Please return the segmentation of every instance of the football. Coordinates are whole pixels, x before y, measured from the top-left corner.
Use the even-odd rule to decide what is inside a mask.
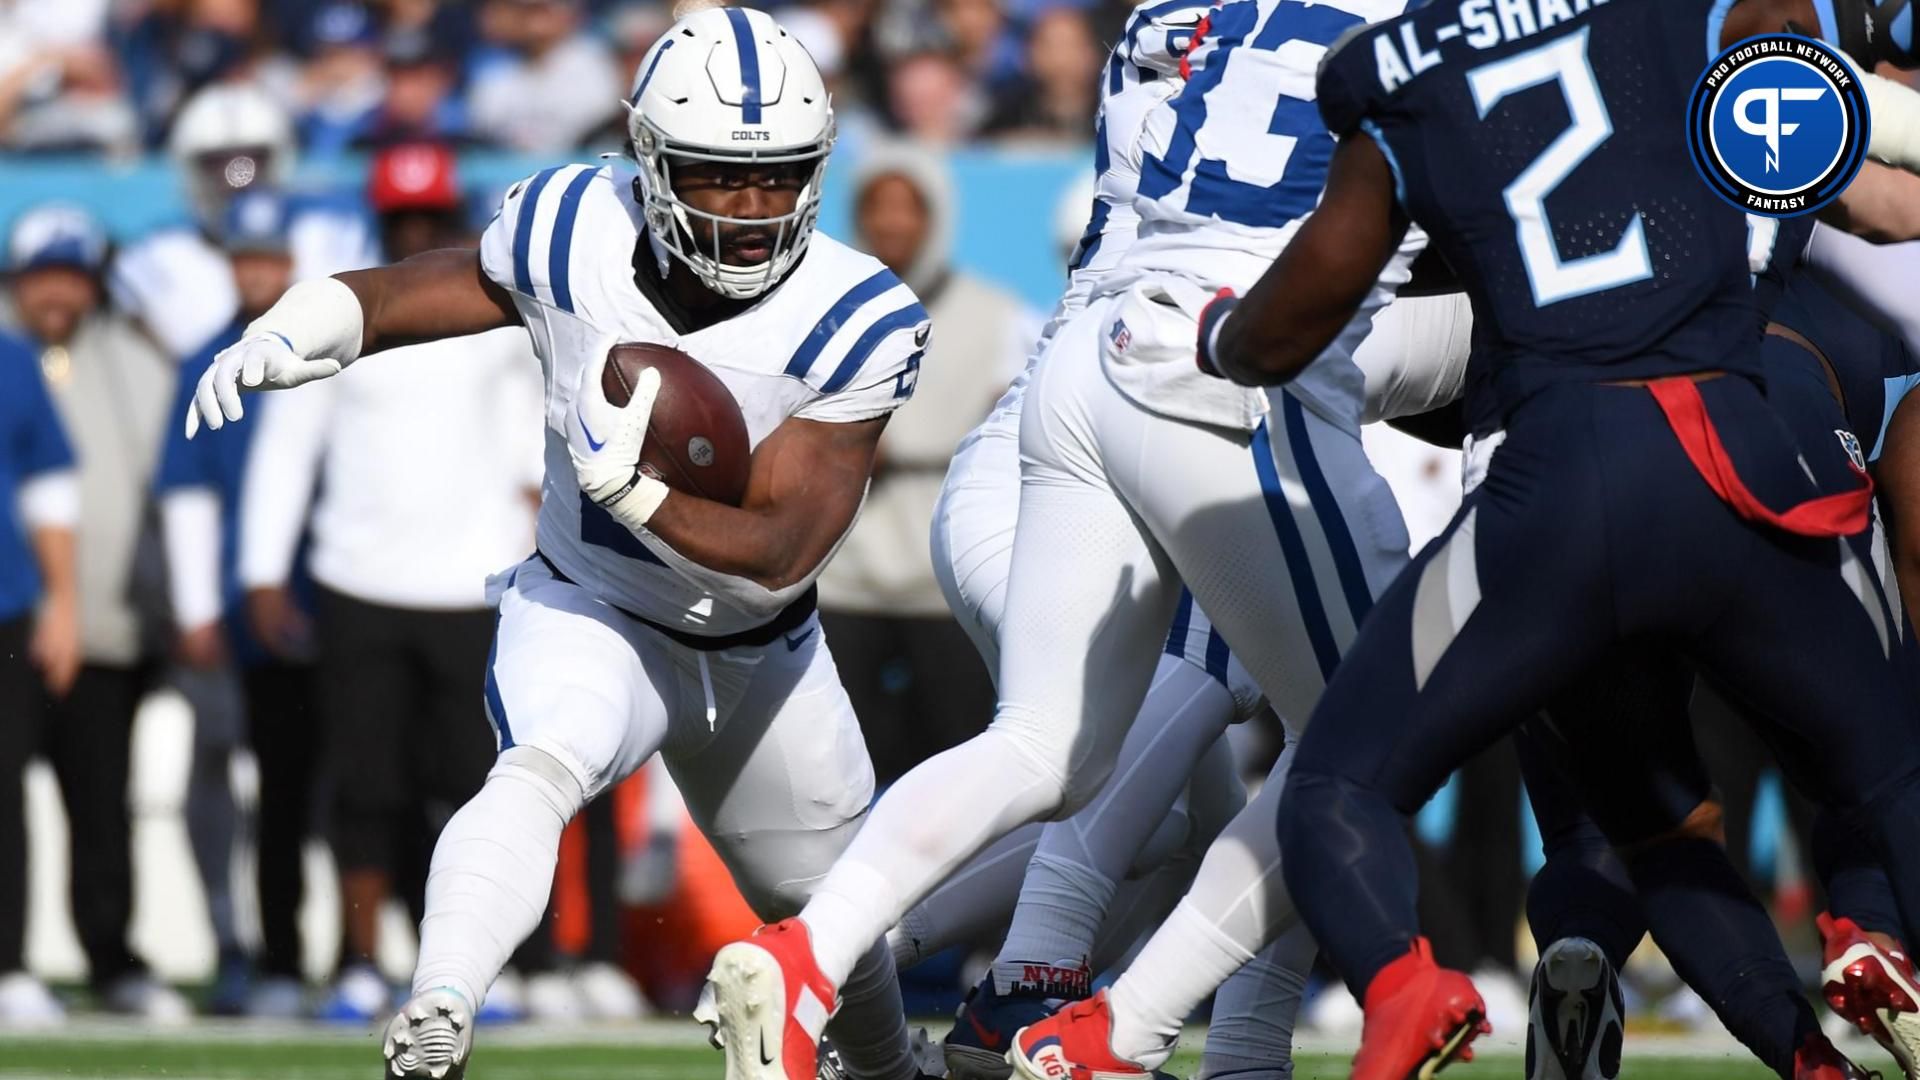
[[[624,343],[613,346],[602,376],[602,392],[612,405],[625,406],[641,371],[652,366],[660,371],[660,386],[649,421],[640,461],[641,470],[679,491],[738,507],[746,494],[751,453],[745,422],[735,397],[712,371],[688,354],[663,344]]]

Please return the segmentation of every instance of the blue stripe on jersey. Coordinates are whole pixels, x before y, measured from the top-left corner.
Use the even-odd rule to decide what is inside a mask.
[[[1884,443],[1886,432],[1897,409],[1905,398],[1920,382],[1920,373],[1884,379],[1883,416],[1877,439],[1868,456],[1870,462],[1879,460]]]
[[[658,566],[665,566],[664,562],[647,548],[632,531],[613,519],[608,512],[582,493],[580,500],[580,532],[583,543],[608,549],[621,556]]]
[[[520,293],[537,299],[531,277],[530,260],[530,248],[535,215],[539,197],[550,179],[559,172],[561,167],[553,167],[538,173],[528,184],[521,201],[513,239],[512,252],[515,287]]]
[[[1714,6],[1710,9],[1706,22],[1705,57],[1709,62],[1720,54],[1722,50],[1720,43],[1724,30],[1724,26],[1730,10],[1738,0],[1715,0]],[[1823,21],[1823,28],[1832,33],[1832,23]]]
[[[743,122],[750,124],[762,123],[761,75],[757,47],[750,22],[743,10],[728,6],[725,11],[734,33],[743,85],[743,95],[741,105]]]
[[[1178,657],[1185,657],[1194,605],[1194,601],[1190,591],[1183,587],[1170,628],[1164,650],[1167,655]]]
[[[836,302],[816,324],[793,355],[783,373],[789,377],[804,378],[821,351],[842,326],[862,305],[899,284],[899,279],[889,270],[883,267],[868,278],[853,287]]]
[[[1340,655],[1297,524],[1293,520],[1292,509],[1281,487],[1267,423],[1263,422],[1253,435],[1251,450],[1261,489],[1282,551],[1302,620],[1324,679],[1330,680]]]
[[[1230,652],[1226,642],[1217,629],[1210,629],[1207,641],[1205,655],[1205,670],[1225,687],[1228,681],[1228,663]]]
[[[1371,120],[1363,120],[1360,125],[1362,131],[1374,140],[1384,156],[1394,178],[1396,200],[1404,209],[1407,199],[1407,191],[1403,171],[1395,153],[1378,125]]]
[[[654,73],[666,52],[672,48],[675,43],[675,39],[669,38],[663,42],[641,78],[630,100],[631,103],[637,105],[641,96],[653,77]]]
[[[930,318],[923,306],[914,302],[883,317],[870,326],[855,342],[834,372],[819,389],[823,395],[837,392],[853,380],[867,359],[885,337],[893,333],[926,321]]]
[[[1124,79],[1123,64],[1117,49],[1110,57],[1108,64],[1107,79],[1107,93],[1111,96],[1119,93],[1125,88]]]
[[[549,277],[554,306],[573,314],[574,308],[570,290],[570,246],[579,205],[587,187],[597,175],[597,170],[588,168],[580,172],[567,186],[561,196],[549,245]]]
[[[1895,16],[1890,26],[1890,35],[1896,47],[1904,54],[1911,56],[1913,52],[1913,28],[1914,18],[1912,6],[1902,8]]]
[[[1069,273],[1077,271],[1091,262],[1097,253],[1104,239],[1104,233],[1112,209],[1110,204],[1096,196],[1087,227],[1076,247],[1068,268]]]
[[[484,700],[496,729],[500,752],[515,746],[510,725],[499,688],[495,671],[498,650],[501,616],[496,612],[495,628],[487,659],[484,683]]]
[[[1338,575],[1349,606],[1354,625],[1358,626],[1371,608],[1373,598],[1362,563],[1338,502],[1315,455],[1301,402],[1290,394],[1282,394],[1284,416],[1291,448],[1316,517],[1326,534]]]

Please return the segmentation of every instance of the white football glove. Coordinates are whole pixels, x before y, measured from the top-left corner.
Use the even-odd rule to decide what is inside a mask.
[[[186,436],[191,440],[203,422],[211,430],[219,430],[228,419],[236,421],[244,417],[241,392],[287,389],[340,373],[341,362],[328,358],[308,359],[298,355],[285,337],[275,332],[252,335],[218,353],[201,377],[186,417]]]
[[[638,464],[651,412],[660,384],[660,374],[654,367],[642,369],[627,406],[617,407],[608,402],[602,390],[602,379],[613,342],[602,343],[595,361],[585,366],[574,394],[574,414],[567,431],[568,450],[580,489],[631,531],[643,527],[670,491],[662,481],[644,474]]]

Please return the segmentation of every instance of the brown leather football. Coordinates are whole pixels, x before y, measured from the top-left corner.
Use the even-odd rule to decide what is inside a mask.
[[[738,403],[723,382],[706,366],[682,351],[658,343],[624,343],[613,346],[603,373],[602,390],[609,403],[624,408],[642,369],[658,368],[661,381],[642,448],[640,469],[676,490],[739,507],[746,492],[751,459],[749,436]]]

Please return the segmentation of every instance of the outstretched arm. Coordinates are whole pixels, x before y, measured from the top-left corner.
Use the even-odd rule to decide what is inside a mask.
[[[1225,317],[1201,322],[1201,364],[1242,385],[1276,385],[1293,379],[1335,340],[1368,295],[1400,244],[1408,224],[1395,205],[1395,180],[1388,162],[1373,139],[1357,133],[1342,140],[1333,158],[1323,199],[1280,256]]]
[[[449,249],[425,253],[392,265],[297,284],[250,326],[243,340],[218,354],[202,377],[186,419],[188,437],[192,437],[202,420],[213,430],[244,415],[241,392],[290,388],[336,374],[364,353],[411,342],[479,333],[519,321],[511,296],[485,276],[477,250]]]

